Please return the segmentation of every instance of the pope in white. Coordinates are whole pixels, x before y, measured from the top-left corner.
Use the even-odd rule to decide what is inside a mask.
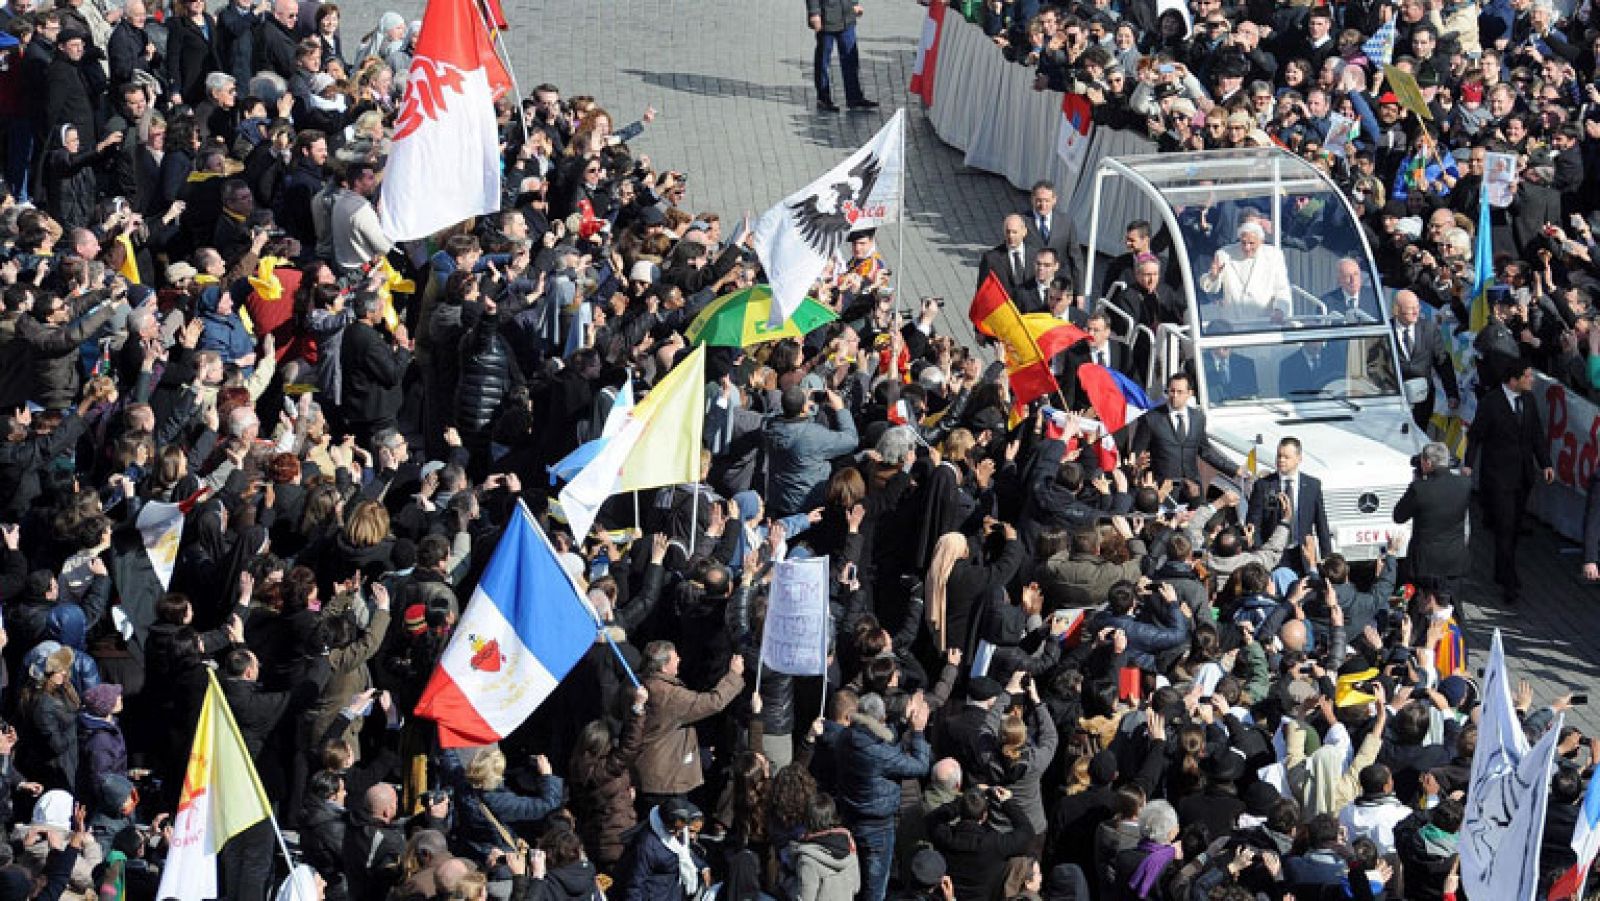
[[[1239,226],[1237,243],[1220,249],[1215,253],[1209,272],[1200,278],[1200,289],[1211,294],[1220,294],[1218,306],[1212,313],[1230,319],[1270,318],[1274,322],[1282,322],[1292,310],[1290,286],[1285,259],[1280,249],[1265,242],[1265,230],[1257,222],[1247,221]]]

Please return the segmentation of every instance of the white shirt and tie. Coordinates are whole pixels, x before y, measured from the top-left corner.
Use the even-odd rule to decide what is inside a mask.
[[[1109,344],[1097,347],[1091,346],[1091,362],[1109,370],[1112,368],[1110,359]]]
[[[1292,515],[1287,521],[1290,531],[1292,540],[1297,543],[1302,539],[1298,526],[1299,514],[1299,483],[1298,470],[1288,475],[1279,474],[1280,487],[1288,498]]]
[[[1397,328],[1400,348],[1403,359],[1409,361],[1413,355],[1415,338],[1415,324],[1397,324]]]
[[[1171,421],[1180,446],[1186,442],[1189,434],[1189,420],[1188,409],[1171,410]]]

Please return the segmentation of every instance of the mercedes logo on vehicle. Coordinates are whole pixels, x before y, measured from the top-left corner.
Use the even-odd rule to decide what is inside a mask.
[[[1365,492],[1358,499],[1357,506],[1361,513],[1366,514],[1374,514],[1379,508],[1380,502],[1377,494],[1372,492]]]

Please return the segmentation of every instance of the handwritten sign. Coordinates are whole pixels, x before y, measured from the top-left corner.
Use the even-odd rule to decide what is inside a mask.
[[[792,675],[821,675],[825,673],[829,623],[828,604],[829,560],[826,556],[799,560],[786,560],[776,565],[763,632],[761,655],[763,665],[772,671]]]

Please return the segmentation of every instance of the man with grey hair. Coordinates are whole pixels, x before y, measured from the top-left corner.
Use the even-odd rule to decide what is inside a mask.
[[[1426,575],[1440,580],[1442,588],[1453,589],[1455,584],[1468,570],[1469,511],[1471,494],[1471,478],[1450,471],[1448,449],[1441,442],[1429,442],[1415,460],[1417,475],[1395,507],[1393,517],[1396,523],[1412,523],[1412,534],[1404,563],[1406,578],[1412,579]]]
[[[906,705],[904,727],[899,735],[887,718],[884,698],[875,692],[862,695],[854,718],[839,740],[839,781],[838,800],[841,813],[856,840],[862,874],[861,900],[880,901],[884,898],[894,857],[897,819],[900,806],[900,780],[924,777],[931,761],[931,749],[924,736],[929,714],[928,705],[919,691]]]

